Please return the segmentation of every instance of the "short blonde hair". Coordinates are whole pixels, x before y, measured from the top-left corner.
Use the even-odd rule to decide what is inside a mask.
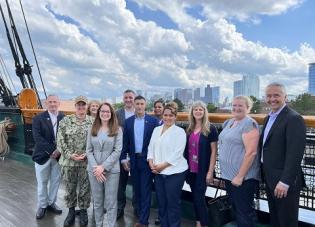
[[[237,96],[233,98],[233,102],[235,100],[243,100],[245,103],[248,109],[248,112],[250,112],[250,110],[251,110],[253,106],[253,102],[251,98],[247,96],[244,96],[240,95],[242,96]]]

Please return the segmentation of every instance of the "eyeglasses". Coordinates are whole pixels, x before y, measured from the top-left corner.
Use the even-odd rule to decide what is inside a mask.
[[[104,113],[110,114],[112,112],[108,111],[101,110],[100,113],[106,114]]]

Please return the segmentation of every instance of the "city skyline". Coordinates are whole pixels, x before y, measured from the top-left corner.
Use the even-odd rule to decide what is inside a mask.
[[[238,0],[231,2],[226,1],[194,2],[188,0],[160,1],[147,0],[95,1],[64,1],[46,0],[40,1],[30,0],[24,2],[24,8],[45,84],[48,93],[58,93],[64,100],[83,94],[92,99],[120,97],[124,89],[172,91],[177,88],[192,88],[203,87],[208,84],[220,86],[221,103],[225,97],[233,97],[233,82],[242,79],[242,75],[256,75],[261,78],[260,93],[261,95],[266,84],[276,80],[286,85],[289,93],[299,94],[308,91],[308,64],[315,61],[315,49],[314,28],[305,22],[315,19],[311,9],[315,7],[315,2],[310,0],[252,1],[250,3]],[[31,64],[35,63],[33,58],[18,1],[10,1],[12,12],[27,55]],[[1,23],[0,38],[0,54],[4,59],[9,70],[15,86],[19,92],[21,86],[15,74],[13,61],[4,32],[3,25]],[[38,76],[34,68],[34,78],[38,86],[41,97],[44,97]]]

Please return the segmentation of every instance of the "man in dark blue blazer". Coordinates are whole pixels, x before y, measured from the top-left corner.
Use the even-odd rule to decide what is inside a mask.
[[[147,156],[148,148],[153,130],[159,125],[158,119],[145,114],[146,102],[145,98],[141,96],[137,96],[134,101],[135,105],[135,115],[127,119],[125,122],[122,153],[121,157],[123,165],[126,170],[130,169],[134,192],[135,190],[135,201],[139,215],[139,221],[135,225],[135,227],[144,227],[148,226],[148,222],[150,211],[151,197],[153,178],[150,168],[147,161]],[[126,160],[129,153],[130,161]]]
[[[35,218],[40,219],[44,217],[47,209],[56,214],[61,214],[62,210],[55,204],[57,198],[57,194],[61,178],[61,173],[58,161],[60,153],[56,148],[56,138],[59,121],[64,117],[63,113],[58,112],[58,110],[60,103],[58,96],[54,95],[49,95],[45,103],[47,110],[39,114],[33,118],[32,129],[33,136],[35,143],[35,149],[33,153],[32,158],[35,163],[35,169],[37,181],[38,209]],[[49,184],[49,190],[48,187],[48,182]]]

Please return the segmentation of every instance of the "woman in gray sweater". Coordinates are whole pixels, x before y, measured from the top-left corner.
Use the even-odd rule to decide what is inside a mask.
[[[96,117],[91,129],[88,135],[86,152],[88,160],[88,165],[87,170],[88,170],[94,206],[95,218],[96,227],[103,227],[104,211],[104,199],[105,201],[105,207],[107,211],[107,221],[106,226],[113,227],[115,226],[117,211],[117,194],[119,179],[119,174],[120,170],[119,166],[119,162],[122,146],[122,131],[118,124],[118,121],[113,108],[109,103],[102,103],[98,109]]]

